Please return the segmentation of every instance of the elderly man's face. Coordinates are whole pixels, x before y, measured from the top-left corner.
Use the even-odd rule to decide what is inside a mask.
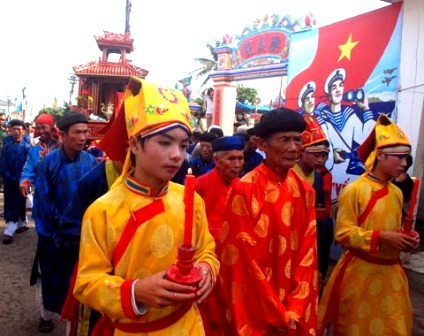
[[[302,150],[302,137],[300,132],[291,131],[289,132],[276,132],[265,139],[260,137],[258,144],[260,149],[264,151],[266,155],[265,164],[279,175],[285,175],[289,169],[293,167],[299,158]]]
[[[244,157],[243,150],[232,150],[228,151],[221,151],[214,154],[214,159],[215,165],[219,173],[226,183],[229,184],[234,178],[239,177],[242,170],[244,162]]]

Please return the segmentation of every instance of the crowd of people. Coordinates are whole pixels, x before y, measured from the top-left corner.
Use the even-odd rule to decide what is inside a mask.
[[[399,258],[400,253],[413,251],[420,243],[418,232],[401,229],[404,215],[402,190],[391,181],[406,173],[411,163],[411,145],[404,133],[383,113],[368,137],[358,148],[358,155],[365,166],[365,173],[340,193],[337,216],[333,224],[331,205],[332,175],[324,165],[328,158],[330,143],[316,118],[285,108],[278,108],[264,114],[253,128],[242,127],[226,136],[220,127],[212,125],[205,131],[192,130],[190,110],[182,92],[163,88],[135,77],[128,83],[122,108],[114,117],[96,148],[97,157],[85,150],[88,138],[88,118],[80,112],[69,112],[56,121],[49,114],[40,114],[35,121],[35,135],[25,137],[26,124],[18,120],[9,121],[11,135],[2,138],[1,171],[3,179],[6,223],[3,244],[13,244],[15,233],[27,231],[26,200],[33,192],[32,211],[38,238],[30,284],[35,285],[40,312],[39,332],[49,333],[54,329],[53,316],[58,315],[67,322],[67,335],[125,335],[411,335],[412,313],[407,280]],[[183,272],[186,259],[199,273],[195,282],[180,281],[170,276],[169,270],[175,266]],[[345,251],[329,276],[330,250],[334,239]],[[189,184],[195,176],[192,196]]]

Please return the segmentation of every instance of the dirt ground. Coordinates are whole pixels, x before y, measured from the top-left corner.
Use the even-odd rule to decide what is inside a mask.
[[[29,278],[35,252],[36,242],[36,235],[33,221],[30,221],[30,229],[26,232],[15,235],[15,239],[11,245],[4,245],[0,243],[0,284],[2,288],[0,292],[0,336],[36,336],[40,335],[65,336],[65,322],[55,321],[55,328],[53,332],[49,334],[38,333],[39,310],[35,300],[35,288],[29,286]],[[424,335],[424,276],[414,273],[414,277],[410,277],[411,299],[414,310],[414,327],[413,336]],[[2,237],[4,229],[4,219],[0,216],[0,232]],[[3,194],[0,192],[0,213],[3,213]]]
[[[2,287],[0,294],[0,336],[36,336],[40,335],[65,336],[65,327],[64,322],[55,321],[55,328],[53,332],[49,334],[43,334],[38,332],[39,310],[35,300],[35,287],[29,286],[29,278],[35,252],[37,238],[34,227],[34,223],[30,220],[30,229],[26,232],[15,235],[13,243],[9,245],[0,244],[0,283]],[[0,227],[2,237],[5,224],[3,218],[0,218]],[[2,193],[0,196],[1,208],[0,212],[3,212]]]

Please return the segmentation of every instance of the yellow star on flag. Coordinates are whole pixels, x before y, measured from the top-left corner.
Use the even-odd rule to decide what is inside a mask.
[[[350,34],[345,44],[341,45],[338,46],[341,51],[338,61],[339,63],[345,56],[349,61],[351,57],[351,52],[354,47],[360,42],[358,41],[352,41],[352,34]]]

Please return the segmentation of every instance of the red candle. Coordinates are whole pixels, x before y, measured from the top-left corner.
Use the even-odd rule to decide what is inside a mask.
[[[194,216],[194,204],[195,182],[195,177],[192,175],[187,175],[185,180],[184,201],[185,206],[184,239],[184,245],[188,247],[191,246],[192,242],[193,218]]]
[[[411,195],[411,199],[408,212],[408,216],[409,218],[413,218],[415,206],[417,201],[418,195],[418,191],[420,183],[420,179],[416,178],[414,180],[414,184],[413,189]]]

